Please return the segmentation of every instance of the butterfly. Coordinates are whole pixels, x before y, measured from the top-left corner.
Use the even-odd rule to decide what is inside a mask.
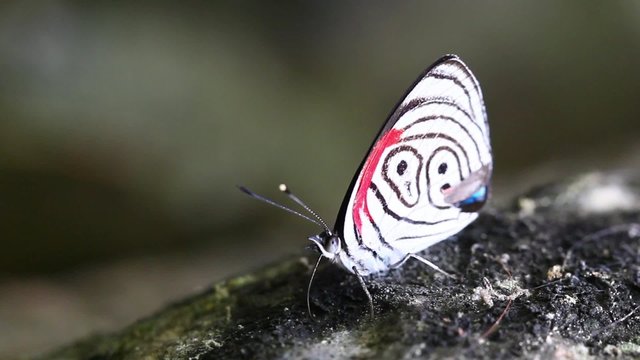
[[[493,163],[487,116],[479,83],[465,63],[457,55],[445,55],[426,69],[411,86],[394,108],[377,135],[350,183],[332,229],[314,212],[284,185],[279,187],[287,196],[306,210],[312,218],[255,193],[241,186],[241,190],[253,197],[305,218],[323,228],[321,233],[310,238],[321,254],[312,273],[312,280],[321,258],[326,258],[339,264],[357,277],[369,301],[370,313],[373,314],[373,301],[364,281],[365,276],[386,271],[400,266],[410,259],[418,260],[440,272],[450,275],[417,253],[458,233],[477,218],[478,212],[488,200]],[[307,306],[311,315],[309,295],[311,280],[307,294]]]

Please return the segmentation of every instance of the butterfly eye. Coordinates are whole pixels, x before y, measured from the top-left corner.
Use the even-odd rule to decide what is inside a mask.
[[[441,163],[438,168],[438,173],[441,174],[445,174],[447,170],[448,167],[446,163]]]
[[[325,251],[328,253],[332,254],[336,254],[340,252],[341,246],[340,239],[336,236],[332,236],[334,237],[330,238],[325,247]]]
[[[401,160],[398,164],[396,169],[398,174],[398,175],[402,176],[405,172],[408,166],[407,162],[405,160]]]

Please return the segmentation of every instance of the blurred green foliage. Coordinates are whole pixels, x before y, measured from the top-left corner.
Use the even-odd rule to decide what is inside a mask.
[[[533,165],[573,157],[593,158],[594,164],[605,163],[636,141],[640,125],[636,91],[640,78],[640,4],[633,2],[528,1],[456,2],[249,1],[227,2],[137,2],[25,1],[0,4],[0,227],[2,234],[0,273],[34,273],[62,270],[103,259],[186,249],[242,232],[259,241],[262,230],[292,238],[291,249],[277,248],[276,253],[299,251],[308,226],[242,196],[234,187],[241,183],[277,197],[276,185],[284,181],[331,222],[353,172],[393,104],[422,69],[444,53],[458,53],[475,72],[483,87],[492,129],[498,182]]]

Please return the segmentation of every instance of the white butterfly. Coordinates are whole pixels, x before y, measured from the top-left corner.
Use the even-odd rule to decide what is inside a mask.
[[[305,218],[325,228],[321,234],[310,237],[322,254],[315,267],[323,257],[337,262],[357,276],[368,298],[373,313],[372,299],[364,283],[363,276],[384,271],[401,265],[410,258],[416,259],[446,274],[434,264],[416,254],[434,244],[456,234],[477,218],[477,212],[489,197],[489,184],[492,171],[492,158],[488,122],[479,83],[466,65],[456,55],[446,55],[427,68],[410,88],[389,116],[355,174],[343,201],[333,230],[282,184],[281,190],[312,214],[315,220],[254,193],[241,186],[247,194]]]

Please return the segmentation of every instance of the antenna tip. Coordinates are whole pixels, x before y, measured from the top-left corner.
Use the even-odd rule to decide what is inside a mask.
[[[281,192],[285,192],[285,193],[289,191],[287,185],[285,184],[281,184],[279,185],[279,189]]]

